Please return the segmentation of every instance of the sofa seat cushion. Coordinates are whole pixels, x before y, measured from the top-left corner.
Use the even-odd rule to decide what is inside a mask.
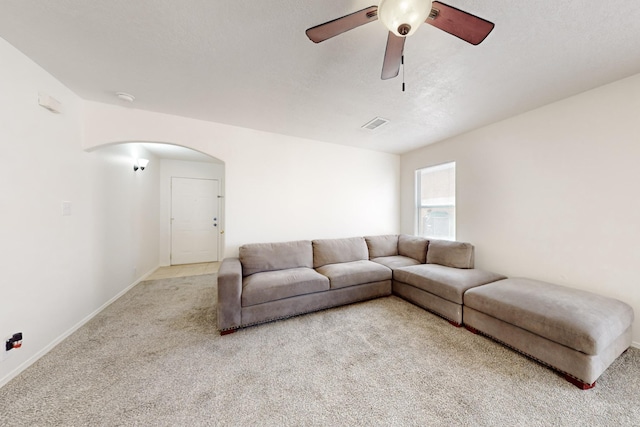
[[[388,268],[380,264],[366,260],[357,261],[325,265],[316,269],[317,272],[329,278],[331,289],[340,288],[374,282],[388,280],[392,279],[392,271]]]
[[[634,318],[633,309],[627,304],[617,300],[585,291],[525,278],[510,278],[472,289],[465,294],[464,304],[475,310],[555,342],[589,355],[597,355],[628,329]]]
[[[408,284],[455,303],[462,304],[465,291],[475,287],[496,281],[505,278],[505,276],[487,271],[476,269],[463,269],[453,268],[435,264],[422,264],[413,266],[404,267],[394,270],[394,280]]]
[[[242,306],[244,307],[300,295],[324,291],[328,290],[330,286],[328,278],[309,268],[293,268],[284,270],[270,271],[258,273],[245,277],[242,282],[243,289],[242,294]]]
[[[379,257],[370,260],[383,265],[393,270],[397,268],[421,264],[413,258],[400,255]]]

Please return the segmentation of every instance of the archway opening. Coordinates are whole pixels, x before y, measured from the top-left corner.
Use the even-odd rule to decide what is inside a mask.
[[[156,267],[184,264],[192,264],[221,261],[224,256],[225,196],[225,163],[221,160],[202,152],[173,143],[125,141],[95,147],[90,150],[100,168],[104,170],[102,182],[97,184],[96,190],[101,192],[103,206],[108,210],[116,227],[126,227],[134,237],[132,244],[134,269],[144,273],[154,261]],[[109,241],[109,236],[105,234],[105,244],[115,245],[119,243]],[[140,165],[144,163],[141,159],[148,160],[143,170]]]

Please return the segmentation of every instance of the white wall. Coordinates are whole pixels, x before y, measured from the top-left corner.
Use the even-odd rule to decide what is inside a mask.
[[[399,226],[399,156],[263,132],[237,127],[103,104],[87,102],[85,121],[85,145],[87,149],[107,143],[126,141],[140,141],[173,143],[195,149],[221,160],[225,165],[225,256],[235,255],[239,246],[245,243],[356,236],[370,234],[396,233]]]
[[[477,266],[509,275],[535,278],[591,291],[619,299],[632,305],[636,313],[633,336],[636,347],[640,341],[640,287],[638,283],[640,272],[640,200],[638,196],[640,183],[640,75],[631,77],[455,138],[403,155],[401,161],[401,232],[412,233],[414,221],[413,182],[415,169],[448,161],[457,161],[457,239],[475,243]]]
[[[93,261],[95,265],[94,279],[102,289],[112,289],[109,293],[113,296],[123,289],[123,284],[130,284],[156,269],[159,265],[160,189],[160,160],[135,144],[123,144],[105,147],[88,155],[94,160],[92,179],[92,202],[94,235],[90,236],[96,252]],[[144,170],[133,171],[133,158],[145,158],[151,161]]]
[[[159,207],[158,172],[151,168],[143,174],[135,174],[126,153],[111,151],[107,154],[84,152],[82,145],[83,112],[84,102],[51,76],[0,38],[0,150],[0,201],[3,221],[0,227],[0,253],[2,280],[0,287],[0,342],[15,332],[24,332],[23,348],[10,351],[10,357],[0,363],[0,387],[107,303],[158,264],[158,217]],[[54,114],[37,105],[39,91],[46,92],[62,103],[62,114]],[[71,216],[62,216],[62,201],[71,201]]]
[[[174,177],[208,179],[218,180],[220,187],[220,195],[224,195],[224,164],[220,163],[215,163],[184,161],[166,159],[162,159],[160,163],[160,232],[159,236],[160,246],[160,265],[165,266],[170,265],[171,245],[171,178]],[[220,234],[220,241],[219,256],[221,260],[224,246],[224,234]],[[219,229],[224,230],[223,211],[219,223]],[[220,199],[219,208],[222,209],[224,207],[222,198]]]
[[[108,143],[148,141],[177,143],[209,154],[225,162],[226,255],[235,255],[240,244],[251,242],[337,237],[397,232],[399,227],[399,156],[300,139],[189,119],[82,101],[62,84],[0,38],[0,148],[0,178],[3,221],[0,231],[3,282],[0,288],[0,339],[19,331],[25,334],[23,349],[11,351],[11,357],[0,363],[0,387],[157,266],[160,246],[160,171],[158,159],[153,159],[144,172],[133,172],[134,144],[112,145]],[[36,105],[38,90],[45,92],[62,102],[63,113],[56,115]],[[62,201],[72,202],[72,216],[62,216]]]

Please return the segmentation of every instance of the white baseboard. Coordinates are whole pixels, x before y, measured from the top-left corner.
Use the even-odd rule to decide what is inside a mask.
[[[640,349],[640,342],[632,342],[631,346],[635,348]]]
[[[50,343],[35,354],[13,370],[0,380],[0,388],[1,388],[51,350],[57,345],[73,333],[118,299],[135,286],[151,275],[158,267],[156,267],[146,273],[130,285],[128,286],[93,312],[84,318],[75,325],[55,339]]]

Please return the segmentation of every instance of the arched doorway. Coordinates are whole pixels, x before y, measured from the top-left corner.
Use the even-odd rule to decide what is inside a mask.
[[[127,187],[128,198],[135,207],[131,227],[147,231],[145,235],[152,241],[140,248],[141,255],[155,257],[159,266],[220,261],[224,256],[224,237],[225,215],[224,197],[225,191],[225,162],[206,154],[180,145],[169,143],[129,141],[99,146],[90,151],[104,160],[118,158],[119,163],[128,163],[129,182],[122,184]],[[139,168],[140,159],[149,160],[144,169]],[[188,193],[196,188],[199,194],[184,194],[185,187]],[[205,205],[212,210],[210,214],[201,209]],[[155,230],[156,235],[151,237],[149,229]],[[116,203],[122,203],[121,198],[115,198]],[[158,197],[153,197],[148,193],[155,193]]]

